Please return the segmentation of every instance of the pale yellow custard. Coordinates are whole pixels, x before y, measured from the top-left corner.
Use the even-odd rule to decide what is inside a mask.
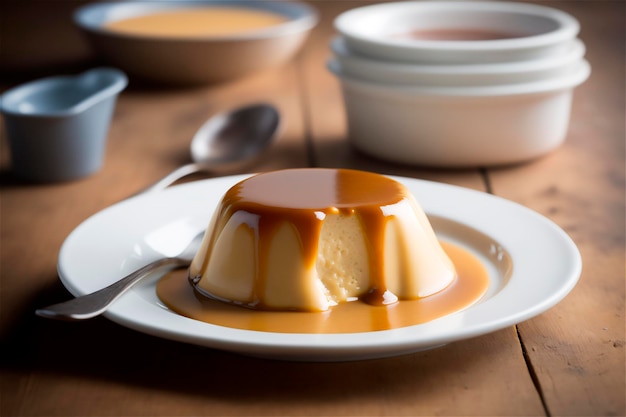
[[[144,15],[112,21],[106,24],[105,28],[111,31],[127,34],[146,36],[173,37],[192,37],[225,36],[251,31],[263,29],[286,22],[287,18],[280,14],[251,8],[239,7],[233,7],[211,6],[212,7],[197,7],[166,10]]]
[[[199,293],[222,301],[261,310],[327,311],[331,306],[359,299],[371,305],[389,305],[399,300],[412,300],[430,296],[448,287],[456,278],[455,267],[437,239],[424,212],[410,192],[399,182],[384,176],[367,172],[339,169],[294,169],[255,175],[233,186],[223,197],[211,221],[201,248],[189,268],[189,279]]]

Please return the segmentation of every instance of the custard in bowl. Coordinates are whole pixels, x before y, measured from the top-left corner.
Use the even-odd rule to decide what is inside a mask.
[[[202,84],[223,82],[233,80],[281,65],[290,59],[299,49],[318,20],[317,12],[310,6],[296,2],[252,1],[233,2],[213,0],[157,2],[125,1],[116,3],[96,3],[84,6],[76,11],[74,20],[84,33],[97,54],[110,63],[126,71],[129,75],[163,84]]]

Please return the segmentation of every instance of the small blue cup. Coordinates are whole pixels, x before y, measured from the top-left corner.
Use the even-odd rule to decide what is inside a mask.
[[[0,111],[3,115],[11,153],[12,170],[17,176],[31,181],[40,182],[66,181],[80,178],[97,172],[103,164],[107,136],[117,96],[126,87],[128,80],[124,73],[114,68],[96,68],[75,76],[63,76],[46,78],[30,82],[9,90],[0,97]]]

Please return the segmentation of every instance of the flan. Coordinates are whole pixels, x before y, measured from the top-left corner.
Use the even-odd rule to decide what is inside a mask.
[[[254,309],[268,310],[325,311],[340,303],[359,300],[374,305],[386,305],[405,299],[416,299],[429,296],[443,290],[455,280],[456,273],[454,265],[441,246],[422,208],[404,185],[386,176],[357,170],[312,168],[283,170],[259,174],[239,182],[226,192],[213,215],[203,242],[188,271],[189,280],[199,294]]]

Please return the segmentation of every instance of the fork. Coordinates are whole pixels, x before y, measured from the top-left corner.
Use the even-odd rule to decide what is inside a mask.
[[[113,303],[122,295],[128,291],[131,287],[151,273],[155,271],[168,266],[175,267],[184,267],[189,266],[193,257],[199,248],[204,235],[204,231],[195,236],[187,246],[178,256],[158,259],[132,273],[108,286],[97,291],[73,299],[36,310],[35,313],[42,317],[61,320],[74,321],[87,319],[95,317],[105,312],[109,307]]]

